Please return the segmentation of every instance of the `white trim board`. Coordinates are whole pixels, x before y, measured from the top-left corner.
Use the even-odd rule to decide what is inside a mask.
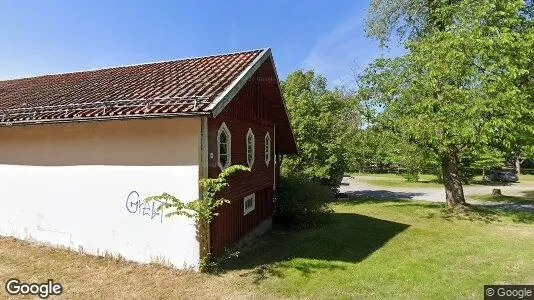
[[[208,106],[205,110],[208,111],[212,111],[213,117],[216,117],[224,108],[234,97],[250,78],[259,68],[262,64],[267,58],[271,57],[271,51],[269,48],[265,48],[245,70]]]

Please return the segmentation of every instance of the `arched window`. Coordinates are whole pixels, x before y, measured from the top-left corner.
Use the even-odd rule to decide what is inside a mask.
[[[265,161],[267,166],[269,165],[271,158],[271,139],[270,134],[268,131],[265,136],[265,147],[264,152],[265,150]]]
[[[250,130],[250,127],[246,136],[246,148],[247,146],[246,153],[247,163],[250,169],[251,167],[252,169],[253,162],[254,164],[255,148],[255,140],[254,135],[251,128]]]
[[[228,128],[224,122],[220,127],[218,131],[217,139],[218,149],[218,164],[221,170],[225,169],[231,165],[231,134]]]

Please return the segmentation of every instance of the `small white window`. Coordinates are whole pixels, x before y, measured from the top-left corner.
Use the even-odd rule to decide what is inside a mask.
[[[249,128],[246,138],[246,148],[247,146],[246,153],[247,163],[250,169],[251,167],[252,169],[253,162],[254,164],[255,148],[255,140],[254,135],[252,131],[253,130]]]
[[[246,215],[255,209],[255,194],[252,194],[245,197],[244,196],[243,209],[243,215]]]
[[[229,129],[224,122],[220,127],[218,131],[217,139],[218,149],[218,164],[220,169],[223,170],[231,165],[231,135]]]
[[[265,150],[264,148],[265,154],[265,161],[267,166],[269,165],[271,158],[271,138],[269,132],[267,132],[265,136]]]

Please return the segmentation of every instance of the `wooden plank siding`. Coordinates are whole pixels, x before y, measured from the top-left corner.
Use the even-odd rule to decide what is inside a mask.
[[[265,136],[268,131],[271,137],[271,151],[274,151],[274,129],[269,100],[264,95],[261,80],[257,80],[259,75],[255,73],[220,114],[215,118],[208,118],[208,176],[212,178],[217,177],[220,172],[218,164],[217,137],[218,130],[224,121],[231,134],[231,165],[239,164],[247,166],[246,157],[246,137],[249,127],[253,131],[255,139],[255,157],[251,173],[239,173],[231,176],[228,181],[229,186],[217,196],[228,198],[232,202],[223,206],[219,211],[219,216],[215,217],[210,226],[210,238],[211,252],[214,256],[220,254],[227,247],[238,241],[248,232],[273,214],[273,186],[275,175],[274,154],[273,152],[268,166],[265,161]],[[256,193],[255,210],[243,216],[243,197]]]

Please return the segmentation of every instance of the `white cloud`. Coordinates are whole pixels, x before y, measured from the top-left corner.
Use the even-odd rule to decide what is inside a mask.
[[[351,69],[356,64],[364,49],[365,45],[361,45],[362,37],[364,37],[364,21],[362,15],[358,14],[337,25],[326,35],[319,38],[301,66],[306,69],[313,69],[317,72],[325,76],[329,81],[329,85],[339,85],[350,79]]]
[[[237,22],[234,21],[233,23],[232,21],[229,41],[230,47],[230,51],[236,51],[237,47]]]
[[[334,26],[330,32],[323,36],[318,38],[315,44],[302,64],[302,68],[307,69],[313,69],[318,73],[324,75],[328,80],[329,86],[350,86],[354,84],[354,74],[355,70],[360,70],[366,67],[373,59],[387,51],[380,49],[377,42],[367,37],[365,33],[365,13],[359,13]]]

